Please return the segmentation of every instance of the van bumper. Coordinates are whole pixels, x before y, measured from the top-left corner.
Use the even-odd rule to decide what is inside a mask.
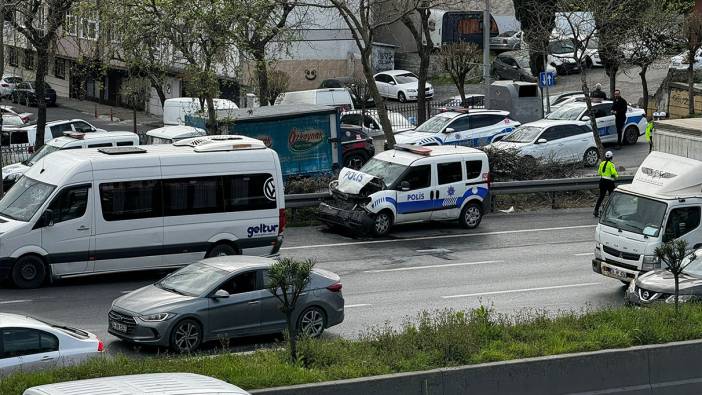
[[[638,270],[634,270],[622,267],[612,263],[598,259],[592,259],[592,267],[593,271],[599,274],[625,282],[629,282],[634,279],[640,273]]]
[[[373,227],[374,223],[374,219],[371,214],[363,210],[348,210],[335,207],[325,203],[321,203],[319,207],[318,217],[321,222],[330,225],[340,226],[351,230],[363,232],[369,232]]]

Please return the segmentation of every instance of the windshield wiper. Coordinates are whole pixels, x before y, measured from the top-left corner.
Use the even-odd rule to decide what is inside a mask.
[[[171,287],[168,287],[160,283],[156,283],[155,285],[160,288],[167,291],[182,295],[187,296],[189,296],[187,294],[182,291],[176,289]]]
[[[19,221],[19,219],[4,212],[0,211],[0,216],[3,216],[16,221]]]

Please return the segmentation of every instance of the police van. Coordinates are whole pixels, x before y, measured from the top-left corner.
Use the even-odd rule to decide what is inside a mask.
[[[321,221],[332,226],[341,226],[377,236],[387,235],[394,224],[422,221],[456,221],[465,228],[474,228],[479,225],[489,203],[490,177],[488,159],[484,152],[472,148],[456,146],[441,146],[421,147],[409,145],[396,145],[394,150],[385,151],[372,158],[358,171],[347,168],[342,169],[337,180],[330,184],[331,202],[320,204],[319,215]]]
[[[261,141],[241,136],[226,135],[182,140],[171,145],[131,146],[56,151],[32,165],[0,201],[0,279],[9,278],[19,288],[40,287],[46,279],[115,272],[179,267],[205,257],[237,254],[258,255],[275,255],[282,244],[285,218],[282,174],[278,155]]]

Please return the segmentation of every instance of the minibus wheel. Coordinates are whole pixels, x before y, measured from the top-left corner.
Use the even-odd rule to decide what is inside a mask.
[[[46,266],[44,262],[40,257],[33,255],[27,255],[19,258],[12,268],[11,276],[14,284],[19,288],[23,289],[38,288],[43,284],[46,277]]]
[[[208,258],[223,256],[237,255],[237,250],[233,247],[231,245],[222,243],[216,245],[208,252],[207,257]]]

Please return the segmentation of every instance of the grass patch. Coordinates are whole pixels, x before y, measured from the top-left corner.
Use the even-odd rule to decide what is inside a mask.
[[[436,368],[559,354],[625,347],[702,338],[702,304],[682,305],[680,316],[675,316],[673,306],[663,305],[645,309],[615,308],[589,312],[570,312],[552,316],[539,311],[522,312],[515,316],[499,315],[484,307],[466,312],[444,311],[422,314],[397,329],[386,327],[370,329],[357,340],[338,339],[302,340],[299,346],[299,361],[295,364],[289,364],[287,350],[258,351],[247,355],[221,355],[213,357],[185,357],[169,356],[132,359],[124,356],[108,359],[95,359],[81,365],[40,372],[19,372],[0,380],[0,395],[20,394],[28,387],[48,383],[106,376],[158,372],[193,372],[219,378],[247,389],[262,388]]]

